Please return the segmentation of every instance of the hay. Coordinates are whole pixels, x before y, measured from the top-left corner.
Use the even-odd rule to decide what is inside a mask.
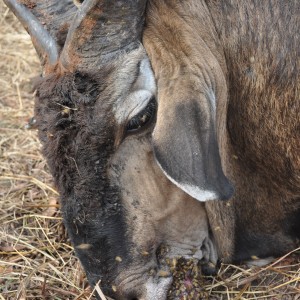
[[[57,200],[57,194],[55,190],[44,159],[40,153],[40,144],[35,130],[25,130],[25,124],[33,115],[33,97],[30,79],[39,74],[40,68],[38,60],[29,38],[20,25],[1,1],[0,3],[0,158],[0,299],[95,299],[89,287],[83,271],[66,236],[62,223]],[[218,276],[211,278],[206,278],[203,288],[210,299],[300,299],[300,263],[299,250],[264,268],[227,265],[222,265]],[[97,284],[96,291],[103,300],[104,298],[100,288]]]

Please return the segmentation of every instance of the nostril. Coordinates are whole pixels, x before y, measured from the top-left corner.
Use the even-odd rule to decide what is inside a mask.
[[[130,289],[122,290],[124,291],[119,290],[120,294],[120,299],[125,300],[134,300],[145,299],[142,296],[142,292],[140,291],[140,287],[135,287],[135,289]]]
[[[131,293],[127,295],[126,299],[129,300],[139,300],[139,297],[137,297],[137,293]]]

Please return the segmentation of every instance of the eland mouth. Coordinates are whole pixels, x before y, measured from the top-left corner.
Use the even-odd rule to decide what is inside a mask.
[[[162,244],[158,248],[153,259],[144,266],[130,269],[124,271],[115,279],[116,285],[112,286],[113,293],[105,299],[114,300],[179,300],[184,299],[188,300],[208,298],[208,294],[203,287],[204,283],[203,275],[211,275],[216,272],[216,265],[206,259],[206,254],[204,250],[192,249],[180,251],[166,244]],[[202,252],[202,257],[198,254]],[[209,269],[209,274],[207,272]]]

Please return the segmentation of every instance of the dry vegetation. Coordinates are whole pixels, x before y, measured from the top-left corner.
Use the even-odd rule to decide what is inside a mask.
[[[58,205],[58,195],[54,188],[44,160],[40,153],[40,144],[35,130],[29,130],[24,127],[33,114],[33,99],[32,86],[30,80],[40,72],[39,63],[28,36],[1,1],[0,6],[0,300],[5,299],[94,299],[78,260],[74,257],[73,250],[65,234],[63,227]],[[300,253],[299,249],[270,265],[262,268],[241,266],[223,265],[218,275],[213,279],[205,279],[203,286],[208,299],[300,299]]]

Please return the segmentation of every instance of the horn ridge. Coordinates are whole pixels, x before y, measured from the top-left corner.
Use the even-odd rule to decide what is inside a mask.
[[[59,53],[64,45],[65,41],[70,25],[73,20],[73,18],[77,11],[77,8],[74,4],[72,0],[55,0],[39,1],[35,0],[34,4],[29,7],[30,11],[39,21],[48,32],[55,40],[57,44]],[[26,3],[24,4],[28,7]]]
[[[43,66],[46,64],[53,65],[57,63],[59,56],[58,52],[58,48],[56,42],[53,38],[34,15],[30,11],[27,7],[15,0],[4,0],[4,2],[16,16],[30,35],[34,46],[38,55]]]
[[[116,57],[122,51],[130,51],[137,47],[140,43],[144,20],[144,15],[146,0],[85,0],[79,8],[75,17],[70,27],[64,48],[61,57],[61,63],[67,68],[75,66],[80,69],[99,67],[102,63]]]

